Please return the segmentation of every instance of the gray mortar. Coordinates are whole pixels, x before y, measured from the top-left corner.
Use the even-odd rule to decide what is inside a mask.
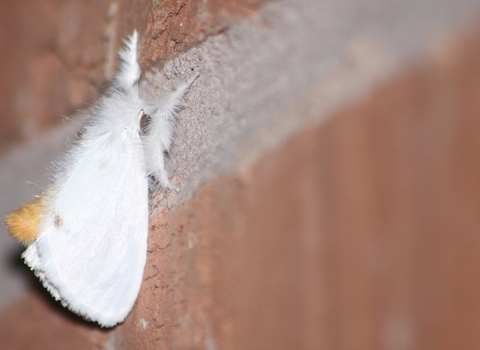
[[[425,55],[432,41],[441,40],[444,28],[461,22],[471,10],[478,8],[478,1],[453,2],[449,1],[340,1],[290,0],[272,2],[265,5],[257,15],[233,26],[223,34],[210,38],[204,43],[165,65],[163,72],[150,72],[145,75],[144,87],[153,97],[152,86],[164,87],[168,80],[188,77],[193,69],[201,74],[194,83],[178,120],[177,133],[169,164],[174,183],[182,189],[181,194],[169,193],[165,205],[175,206],[190,198],[199,186],[221,173],[240,170],[308,124],[322,121],[328,113],[362,96],[395,71]]]

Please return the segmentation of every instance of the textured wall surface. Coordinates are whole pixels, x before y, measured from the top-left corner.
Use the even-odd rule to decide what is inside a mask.
[[[141,34],[142,89],[152,97],[172,88],[175,79],[186,79],[193,70],[199,73],[179,116],[176,141],[168,165],[181,193],[157,193],[150,223],[147,264],[139,297],[126,322],[112,329],[101,329],[74,316],[51,298],[19,260],[20,246],[0,232],[0,348],[18,349],[426,349],[479,348],[480,244],[480,165],[480,46],[479,3],[472,1],[319,2],[314,0],[173,2],[165,0],[149,2],[44,2],[30,7],[15,3],[1,5],[0,50],[3,54],[0,106],[3,153],[0,162],[1,215],[38,192],[46,182],[44,167],[63,149],[64,137],[75,134],[76,123],[59,123],[60,114],[71,115],[96,97],[115,70],[115,53],[122,37],[136,27]]]

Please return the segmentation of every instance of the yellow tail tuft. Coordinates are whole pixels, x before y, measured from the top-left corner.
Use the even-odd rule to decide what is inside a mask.
[[[42,194],[31,201],[27,203],[23,203],[19,209],[5,216],[5,223],[9,234],[23,244],[28,245],[36,239],[38,232],[38,228],[41,222],[44,212],[46,198],[46,194]]]

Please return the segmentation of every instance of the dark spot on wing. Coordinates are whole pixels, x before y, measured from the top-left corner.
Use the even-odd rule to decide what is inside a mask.
[[[105,170],[107,167],[106,161],[105,161],[101,160],[103,161],[98,162],[98,170],[101,171]]]
[[[63,219],[61,218],[59,214],[55,214],[54,217],[54,222],[53,222],[56,229],[59,229],[63,226],[64,222],[63,224]]]

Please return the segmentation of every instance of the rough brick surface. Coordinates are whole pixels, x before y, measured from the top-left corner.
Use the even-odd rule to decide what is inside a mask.
[[[218,33],[239,19],[253,13],[264,0],[222,1],[169,0],[157,1],[79,1],[59,2],[54,0],[33,3],[1,2],[0,7],[0,54],[2,65],[0,74],[0,147],[30,138],[60,122],[60,117],[72,114],[76,109],[86,107],[103,89],[104,84],[112,78],[116,68],[116,54],[122,40],[134,27],[144,34],[141,56],[142,65],[149,68],[153,66],[160,67],[165,61],[203,41],[210,35]]]

